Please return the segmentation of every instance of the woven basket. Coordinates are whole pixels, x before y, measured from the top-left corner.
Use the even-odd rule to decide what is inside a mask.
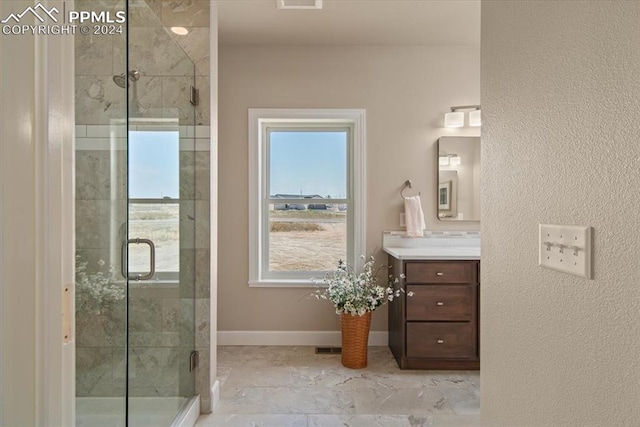
[[[343,366],[353,369],[361,369],[367,367],[367,355],[368,341],[371,319],[371,312],[367,312],[364,316],[354,316],[346,313],[341,314],[342,344],[342,362]]]

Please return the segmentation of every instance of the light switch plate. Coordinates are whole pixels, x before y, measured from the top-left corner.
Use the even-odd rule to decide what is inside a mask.
[[[539,224],[539,265],[546,268],[590,279],[592,278],[592,267],[591,263],[592,255],[592,227],[555,225]]]

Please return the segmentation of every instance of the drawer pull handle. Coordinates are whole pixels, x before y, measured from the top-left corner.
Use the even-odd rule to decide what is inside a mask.
[[[436,275],[438,276],[442,276],[445,274],[442,272],[436,272]]]
[[[436,305],[439,306],[443,306],[444,304],[444,302],[437,302]]]
[[[444,340],[440,339],[438,339],[437,342],[437,344],[443,344],[444,342]]]

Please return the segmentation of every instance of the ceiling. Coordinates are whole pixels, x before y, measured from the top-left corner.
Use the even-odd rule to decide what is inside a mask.
[[[277,9],[276,0],[218,0],[219,30],[219,40],[221,45],[367,45],[384,46],[455,45],[480,45],[480,0],[324,0],[322,10],[289,10]]]

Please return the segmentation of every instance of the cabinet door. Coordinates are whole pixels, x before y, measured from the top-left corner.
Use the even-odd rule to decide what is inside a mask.
[[[408,321],[471,321],[474,302],[473,285],[407,285],[407,292],[412,292],[413,296],[406,298],[406,317]]]
[[[475,335],[473,329],[473,325],[469,323],[447,323],[407,322],[407,357],[434,358],[447,358],[468,359],[476,357]]]
[[[427,283],[436,284],[441,283],[445,284],[454,283],[476,283],[476,264],[473,262],[433,262],[406,262],[405,267],[406,283]]]

